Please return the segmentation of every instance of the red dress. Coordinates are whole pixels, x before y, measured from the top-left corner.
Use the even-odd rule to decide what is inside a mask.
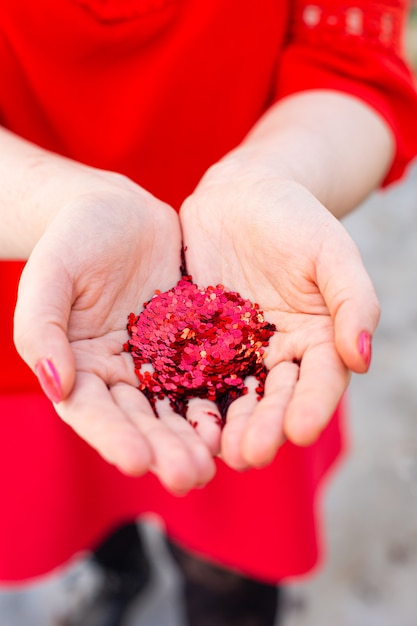
[[[42,146],[97,167],[122,172],[177,209],[210,164],[237,145],[273,100],[300,90],[318,88],[338,89],[356,95],[374,107],[389,123],[397,140],[397,155],[385,183],[396,180],[417,152],[417,99],[410,73],[400,56],[399,31],[404,14],[400,2],[356,2],[356,16],[331,0],[317,4],[271,0],[209,0],[38,0],[20,0],[0,4],[0,122],[14,132]],[[80,550],[94,546],[115,525],[149,512],[159,515],[170,536],[197,553],[271,583],[309,571],[318,561],[320,543],[317,515],[318,488],[343,449],[339,410],[316,444],[304,450],[286,442],[269,468],[238,474],[219,463],[217,476],[207,487],[180,498],[168,494],[153,475],[130,479],[108,464],[61,421],[41,392],[34,376],[17,355],[12,344],[12,317],[21,263],[0,262],[1,305],[0,310],[0,496],[0,581],[19,581],[41,575],[66,562]]]

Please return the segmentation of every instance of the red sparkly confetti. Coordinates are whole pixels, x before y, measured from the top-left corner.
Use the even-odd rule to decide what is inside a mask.
[[[243,299],[238,293],[227,290],[223,285],[201,288],[194,284],[190,276],[184,275],[174,288],[162,293],[158,290],[137,317],[134,313],[129,314],[127,327],[130,338],[124,347],[132,355],[139,383],[138,387],[148,398],[155,411],[156,400],[168,397],[173,408],[184,417],[188,402],[193,397],[206,398],[215,402],[223,419],[228,407],[233,400],[247,392],[244,381],[247,376],[255,376],[258,381],[257,394],[262,397],[267,370],[263,362],[267,345],[276,328],[273,324],[266,322],[258,304]],[[143,364],[151,364],[153,372],[141,370]]]

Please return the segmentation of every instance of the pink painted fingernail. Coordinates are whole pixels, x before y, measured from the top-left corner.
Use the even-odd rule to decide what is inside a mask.
[[[368,368],[370,364],[372,355],[372,337],[366,330],[360,333],[358,341],[358,348],[360,355],[361,355],[366,366]]]
[[[35,371],[42,389],[48,398],[55,403],[59,403],[62,399],[62,390],[59,376],[57,371],[51,360],[44,358],[35,365]]]

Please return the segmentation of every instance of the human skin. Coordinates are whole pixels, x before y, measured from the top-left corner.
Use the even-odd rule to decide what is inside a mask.
[[[372,336],[380,317],[377,297],[354,244],[337,219],[354,207],[380,183],[392,160],[393,142],[389,129],[375,112],[351,97],[331,92],[309,92],[281,101],[267,113],[239,147],[208,171],[193,194],[185,202],[178,217],[172,209],[121,175],[92,169],[42,150],[3,130],[0,134],[0,208],[2,224],[0,247],[2,258],[29,259],[21,279],[15,317],[15,343],[23,359],[37,372],[52,364],[56,383],[52,399],[59,416],[111,463],[132,476],[153,471],[171,492],[184,492],[207,483],[215,473],[214,456],[220,452],[226,463],[237,469],[269,463],[285,436],[299,444],[309,444],[325,426],[347,385],[351,371],[364,372],[369,365],[369,343],[359,339]],[[179,279],[179,253],[183,238],[187,251],[187,268],[199,285],[220,283],[256,301],[279,330],[270,345],[266,362],[269,368],[264,399],[258,403],[251,393],[231,405],[222,433],[207,411],[207,401],[197,400],[190,406],[190,421],[199,421],[196,429],[163,403],[157,421],[145,397],[139,393],[129,354],[122,353],[128,312],[137,310],[158,289],[168,289]]]
[[[4,257],[29,258],[21,279],[15,317],[15,341],[23,359],[37,372],[51,364],[58,376],[60,389],[55,388],[49,395],[62,419],[106,459],[128,474],[140,475],[151,469],[171,491],[183,491],[207,482],[216,473],[212,455],[204,442],[185,420],[172,414],[157,421],[145,397],[136,390],[137,381],[130,354],[123,353],[128,312],[137,310],[153,295],[155,288],[168,289],[180,278],[181,231],[176,212],[123,176],[109,172],[98,171],[48,153],[4,131],[2,141],[5,157],[1,164],[1,178],[8,182],[7,197],[8,209],[0,247]]]
[[[207,172],[193,195],[183,205],[181,215],[188,269],[198,284],[210,284],[216,281],[231,287],[243,296],[259,303],[267,320],[275,324],[279,331],[270,342],[266,364],[269,369],[264,397],[259,403],[254,393],[242,397],[231,406],[220,444],[223,458],[231,467],[263,466],[272,460],[278,448],[286,438],[300,445],[307,445],[315,440],[328,421],[348,384],[351,371],[361,373],[369,368],[371,338],[379,319],[379,303],[356,247],[338,220],[355,207],[380,183],[390,164],[393,153],[393,142],[389,129],[375,113],[353,97],[328,91],[316,91],[295,95],[279,103],[265,115],[242,145]],[[200,423],[203,417],[195,410],[192,418]]]

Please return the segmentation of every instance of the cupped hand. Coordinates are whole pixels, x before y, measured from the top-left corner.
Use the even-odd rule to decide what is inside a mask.
[[[299,445],[307,445],[314,441],[330,419],[348,384],[351,372],[365,372],[369,366],[372,335],[379,320],[379,304],[370,279],[364,268],[357,248],[343,227],[312,194],[295,182],[268,178],[255,180],[249,176],[234,178],[217,165],[204,178],[193,195],[188,198],[181,209],[181,218],[188,271],[196,283],[203,286],[220,283],[259,304],[267,321],[276,325],[277,330],[268,347],[265,363],[269,371],[266,381],[264,398],[258,400],[255,392],[256,382],[248,380],[249,393],[234,401],[229,408],[221,442],[221,454],[226,463],[237,469],[268,464],[286,438]]]
[[[173,492],[185,492],[210,480],[216,471],[211,452],[189,423],[169,409],[160,411],[160,420],[156,418],[148,401],[138,390],[131,355],[122,350],[127,338],[127,315],[137,311],[154,295],[155,289],[166,290],[176,283],[180,275],[181,234],[178,217],[172,208],[159,201],[126,178],[109,173],[100,175],[96,191],[70,198],[47,228],[35,247],[27,263],[21,279],[15,317],[15,342],[21,355],[37,374],[43,387],[62,419],[106,459],[127,474],[138,475],[150,470],[158,475],[162,483]]]

